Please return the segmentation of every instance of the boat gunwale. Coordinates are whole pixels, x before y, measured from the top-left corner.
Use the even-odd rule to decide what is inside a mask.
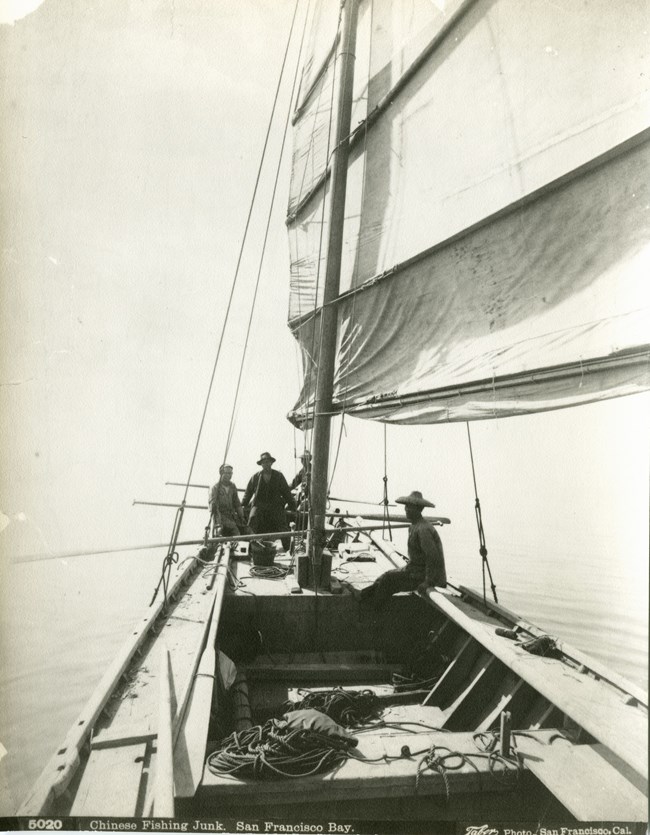
[[[629,680],[622,675],[608,668],[601,662],[579,649],[555,636],[551,636],[555,641],[557,647],[567,659],[572,661],[587,669],[583,672],[592,672],[598,679],[603,680],[625,693],[631,696],[644,707],[648,708],[648,693],[643,687]],[[496,614],[507,619],[523,631],[528,632],[534,637],[547,634],[545,630],[513,612],[497,602],[486,599],[476,590],[460,584],[458,588],[462,595],[467,595],[473,603],[477,602]]]
[[[83,747],[90,738],[96,723],[111,697],[117,684],[128,668],[137,652],[153,630],[160,617],[165,615],[166,605],[180,593],[199,572],[201,564],[193,559],[178,576],[166,596],[161,598],[153,611],[133,630],[85,703],[70,729],[49,760],[16,812],[17,816],[32,816],[44,813],[52,802],[63,793],[74,777],[81,762],[80,754]]]
[[[625,747],[625,740],[607,728],[596,727],[594,715],[580,715],[575,709],[576,694],[569,692],[565,696],[560,692],[551,692],[552,683],[547,673],[545,678],[531,672],[531,668],[526,667],[535,659],[544,660],[539,656],[522,653],[528,657],[513,659],[507,657],[512,645],[508,642],[499,649],[490,645],[487,622],[479,620],[470,624],[461,622],[470,617],[456,603],[460,603],[485,617],[488,613],[481,611],[474,601],[465,599],[460,593],[437,589],[426,593],[427,602],[477,642],[493,657],[522,679],[538,693],[618,757],[644,779],[647,780],[647,743],[643,757],[640,750],[630,752]],[[612,692],[612,682],[595,677],[589,677],[559,658],[557,663],[562,664],[577,675],[584,675],[585,680],[590,680],[594,686],[601,688],[603,693]],[[621,698],[621,706],[638,713],[634,718],[635,722],[645,722],[646,732],[643,736],[647,739],[647,710],[641,705],[626,705]]]

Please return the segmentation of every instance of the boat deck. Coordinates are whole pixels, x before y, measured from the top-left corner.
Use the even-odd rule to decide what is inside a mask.
[[[223,555],[213,569],[178,576],[173,605],[163,612],[162,602],[138,627],[26,801],[24,813],[35,814],[56,804],[59,813],[143,815],[158,807],[152,780],[167,760],[161,753],[161,729],[172,738],[174,786],[169,782],[169,799],[181,815],[239,814],[246,806],[254,816],[300,814],[309,797],[309,814],[407,819],[452,819],[461,814],[528,816],[573,815],[576,820],[617,819],[638,822],[647,819],[647,695],[566,645],[557,644],[557,657],[530,654],[518,642],[495,632],[504,625],[519,638],[542,636],[541,630],[467,589],[394,595],[380,614],[359,602],[357,592],[398,562],[370,544],[357,543],[333,555],[331,591],[298,588],[289,555],[277,554],[275,579],[253,570],[250,562]],[[333,771],[290,780],[244,779],[212,773],[204,757],[235,727],[243,729],[281,715],[304,691],[372,689],[379,697],[381,714],[355,733],[359,746]],[[222,686],[213,687],[215,647],[236,664],[237,696],[226,697]],[[511,714],[514,746],[505,759],[492,756],[504,710]],[[160,645],[169,656],[169,705],[160,698],[165,683]]]
[[[578,663],[561,647],[562,659],[531,654],[514,641],[496,634],[497,627],[513,628],[521,639],[544,633],[499,606],[487,605],[472,591],[431,591],[426,599],[407,594],[394,596],[380,619],[359,606],[356,592],[399,563],[370,546],[357,545],[354,551],[333,555],[331,592],[298,589],[293,574],[280,581],[250,576],[249,562],[235,562],[232,570],[238,584],[223,612],[232,630],[253,622],[263,638],[258,654],[245,663],[254,715],[269,718],[290,695],[292,686],[357,688],[389,683],[395,668],[395,635],[399,635],[402,648],[434,634],[450,658],[446,668],[418,704],[390,706],[403,725],[397,730],[376,727],[359,735],[358,757],[348,759],[332,773],[300,779],[301,790],[312,791],[319,801],[345,802],[349,798],[412,797],[416,795],[445,799],[456,794],[464,802],[475,792],[513,793],[513,785],[487,757],[478,756],[477,735],[497,729],[502,711],[511,710],[520,763],[579,820],[617,816],[627,820],[644,820],[647,813],[647,698],[615,676],[605,679],[596,666]],[[295,781],[251,781],[215,775],[206,766],[197,799],[201,803],[244,801],[263,806],[290,806]],[[426,769],[421,762],[433,745],[436,751],[459,752],[453,768]],[[308,655],[315,633],[321,642],[320,650]],[[279,554],[275,562],[288,567],[289,557]],[[572,766],[572,779],[565,778],[568,765]],[[405,745],[412,756],[399,756]],[[417,722],[421,727],[410,727],[404,722]]]
[[[481,643],[490,653],[492,658],[502,662],[507,668],[554,704],[562,712],[628,764],[646,781],[648,776],[647,747],[647,706],[640,704],[627,693],[589,673],[587,668],[575,668],[559,659],[531,654],[512,640],[495,635],[495,619],[477,609],[471,602],[437,591],[429,593],[430,600],[437,609],[446,614],[469,635]]]

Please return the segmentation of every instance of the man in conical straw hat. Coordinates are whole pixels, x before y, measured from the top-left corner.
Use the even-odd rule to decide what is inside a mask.
[[[411,523],[408,539],[408,563],[404,568],[391,570],[378,577],[372,585],[362,590],[360,596],[361,600],[369,602],[377,611],[385,606],[392,595],[398,592],[417,590],[424,593],[428,587],[445,587],[447,583],[445,564],[442,542],[438,533],[430,522],[423,518],[422,512],[425,507],[436,507],[433,503],[423,498],[422,493],[418,491],[413,491],[407,496],[402,496],[396,499],[397,503],[404,504],[406,516]]]

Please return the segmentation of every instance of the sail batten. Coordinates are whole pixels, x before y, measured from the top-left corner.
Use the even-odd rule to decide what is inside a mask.
[[[369,290],[379,282],[392,279],[398,279],[404,270],[433,255],[444,248],[452,245],[485,226],[523,208],[552,191],[561,188],[572,180],[608,163],[615,158],[640,145],[650,142],[650,127],[598,157],[573,170],[540,188],[535,192],[528,194],[489,216],[484,218],[467,228],[402,262],[394,264],[381,273],[371,276],[363,282],[343,292],[331,303],[336,304],[344,301],[352,296]],[[289,326],[293,331],[308,318],[312,318],[322,307],[317,306],[307,312],[288,321]],[[286,222],[294,222],[295,215]]]
[[[355,147],[373,127],[384,112],[392,103],[394,99],[416,75],[426,61],[452,31],[455,25],[477,0],[463,0],[449,16],[440,28],[436,30],[431,39],[389,90],[372,107],[365,118],[359,121],[352,131],[349,140],[351,149]],[[325,73],[329,70],[338,42],[338,38],[317,73],[309,89],[294,113],[292,121],[294,125],[299,121]],[[287,217],[287,224],[294,222],[300,215],[302,211],[324,186],[328,175],[328,168],[314,181],[309,191],[301,196],[299,203]]]
[[[329,304],[336,306],[339,336],[333,407],[380,420],[433,421],[551,409],[650,389],[647,360],[629,361],[645,346],[650,325],[650,210],[646,172],[650,166],[648,85],[639,69],[644,57],[641,0],[627,0],[616,10],[605,0],[590,0],[588,11],[567,3],[562,19],[549,6],[524,7],[512,0],[458,0],[447,5],[446,16],[427,0],[361,0],[360,30],[370,41],[367,77],[355,80],[356,129],[349,165],[340,295]],[[312,345],[317,346],[323,300],[319,280],[328,266],[320,243],[327,235],[328,190],[323,141],[327,110],[324,96],[314,96],[297,123],[300,167],[295,168],[288,224],[292,266],[289,324],[302,349],[306,384],[293,416],[296,421],[311,403]],[[306,144],[308,118],[321,138]],[[490,389],[490,404],[472,399]]]
[[[617,397],[635,395],[647,390],[650,376],[650,344],[637,350],[551,368],[542,368],[498,378],[483,379],[464,386],[452,386],[402,395],[392,392],[373,395],[359,402],[352,400],[337,403],[331,414],[345,414],[388,423],[403,424],[444,423],[508,417],[583,405]],[[289,415],[290,420],[297,426],[303,429],[309,426],[314,415],[313,404],[299,404]]]
[[[302,115],[307,105],[317,89],[319,83],[328,70],[335,55],[339,40],[338,34],[319,69],[316,72],[307,90],[301,96],[292,117],[292,124],[295,125]]]

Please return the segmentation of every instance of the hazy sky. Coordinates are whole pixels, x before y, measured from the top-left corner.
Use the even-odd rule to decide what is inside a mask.
[[[183,490],[164,485],[188,475],[293,8],[292,0],[88,0],[0,0],[0,455],[0,614],[0,683],[9,681],[3,745],[10,750],[13,770],[32,753],[17,795],[25,791],[58,734],[63,734],[97,672],[93,667],[149,595],[163,551],[9,566],[11,556],[165,542],[172,531],[173,509],[133,507],[132,500],[180,501]],[[610,659],[622,654],[637,667],[647,623],[650,394],[570,410],[475,423],[470,427],[491,567],[503,602],[535,620],[541,598],[548,597],[547,620]],[[286,146],[229,461],[235,466],[234,482],[243,487],[266,449],[289,478],[296,472],[303,439],[285,419],[299,392],[297,349],[286,325],[289,290],[288,242],[285,222],[290,145]],[[449,577],[453,582],[481,583],[473,485],[465,424],[387,428],[389,498],[420,489],[452,523],[442,532]],[[193,477],[199,483],[214,482],[223,454],[281,136],[275,130],[245,258]],[[384,427],[346,418],[332,488],[333,496],[379,502],[383,494]],[[187,512],[181,538],[202,537],[208,510]],[[195,490],[188,501],[206,503],[206,491]],[[289,109],[286,92],[279,104],[280,123]],[[332,453],[338,448],[340,422],[335,420]],[[63,690],[59,666],[71,676]],[[621,654],[620,640],[634,645]]]
[[[172,512],[131,507],[132,499],[175,500],[183,492],[163,485],[187,477],[293,7],[287,0],[257,0],[138,3],[121,0],[45,2],[36,11],[0,29],[2,149],[2,316],[1,425],[4,464],[0,505],[5,553],[88,548],[162,541],[171,530]],[[635,564],[647,557],[648,475],[647,396],[574,410],[474,424],[472,434],[486,528],[502,540],[536,543],[551,530],[589,550],[594,538],[614,543],[617,555]],[[294,474],[294,444],[303,445],[284,417],[298,395],[297,352],[285,324],[288,299],[288,249],[284,219],[289,176],[285,165],[275,208],[231,454],[237,484],[244,486],[262,450],[270,450],[287,476]],[[472,483],[465,426],[388,428],[390,496],[416,488],[433,497],[440,513],[453,518],[446,541],[475,536]],[[241,281],[197,460],[194,481],[211,482],[221,461],[274,171],[270,167],[261,190],[266,202],[253,219],[251,241],[258,246],[243,262]],[[333,493],[379,501],[382,493],[383,427],[350,420],[344,433]],[[190,516],[184,533],[200,536],[206,517]],[[270,160],[276,158],[280,135],[273,136]]]
[[[125,542],[123,517],[138,514],[129,508],[132,498],[171,498],[163,481],[184,479],[188,471],[289,24],[291,6],[274,2],[228,3],[156,4],[154,12],[139,4],[112,1],[94,4],[45,2],[38,11],[0,32],[6,74],[2,90],[3,143],[3,332],[8,335],[3,354],[3,436],[8,442],[2,508],[10,519],[24,511],[51,548],[78,547],[93,542]],[[288,291],[288,254],[283,221],[287,187],[282,183],[256,319],[243,409],[260,411],[258,419],[245,418],[247,442],[241,465],[250,471],[263,448],[292,452],[292,427],[283,419],[297,392],[296,353],[285,325]],[[231,384],[246,323],[257,254],[244,261],[241,284],[197,467],[199,479],[211,479],[220,460],[231,406],[220,389]],[[252,238],[258,249],[270,191],[264,188],[265,205],[253,219]]]

